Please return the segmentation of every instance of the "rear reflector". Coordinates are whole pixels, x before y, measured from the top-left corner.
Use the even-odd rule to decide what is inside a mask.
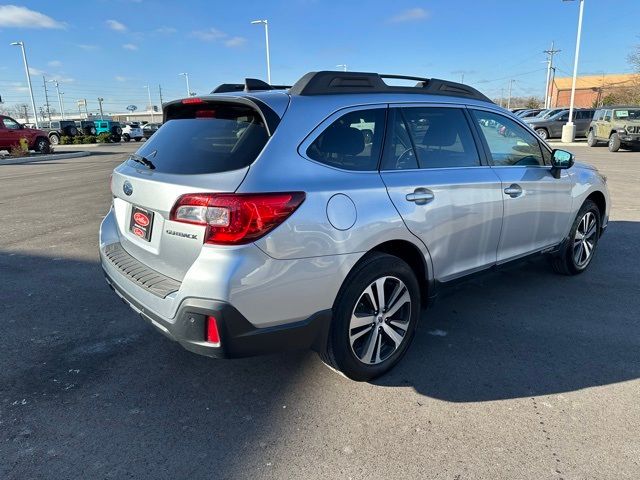
[[[276,193],[246,194],[213,194],[207,193],[187,194],[180,197],[171,211],[170,220],[179,222],[206,226],[205,243],[231,245],[250,243],[265,235],[282,223],[301,205],[305,198],[305,192],[280,192]]]
[[[207,316],[207,341],[214,344],[220,344],[220,339],[216,320],[214,316]]]

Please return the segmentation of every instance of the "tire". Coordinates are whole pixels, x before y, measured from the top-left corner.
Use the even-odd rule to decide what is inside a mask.
[[[550,137],[549,136],[548,131],[544,128],[536,128],[535,131],[541,139],[546,140]]]
[[[50,153],[51,149],[50,146],[50,142],[48,138],[44,137],[38,137],[35,142],[34,146],[34,150],[39,153],[45,154]]]
[[[619,137],[617,133],[612,133],[609,139],[608,148],[610,152],[616,152],[619,150],[621,146],[621,142]]]
[[[58,145],[60,142],[60,136],[56,133],[49,135],[49,140],[50,144],[54,145]]]
[[[125,142],[129,142],[130,140],[130,138],[128,134],[124,134],[122,137],[122,138]]]
[[[90,133],[90,135],[96,135],[97,132],[96,131],[95,127],[91,127],[89,131]]]
[[[112,135],[111,140],[111,141],[115,143],[119,143],[121,141],[122,137],[119,135]]]
[[[595,134],[593,130],[590,130],[587,137],[587,145],[590,147],[594,147],[598,146],[599,143],[595,136]]]
[[[559,253],[552,258],[552,265],[554,270],[558,273],[565,275],[576,275],[585,271],[591,263],[595,255],[600,234],[601,220],[601,213],[595,203],[590,200],[586,200],[579,211],[572,225],[569,236],[565,241]]]
[[[140,142],[142,139],[142,137],[136,137],[135,140],[136,142]]]
[[[78,130],[74,127],[70,127],[68,130],[68,135],[70,136],[74,136],[78,134]]]
[[[366,381],[376,378],[390,370],[405,354],[413,338],[420,313],[420,292],[418,282],[413,271],[406,262],[394,256],[377,252],[373,252],[353,268],[345,280],[337,296],[333,309],[333,319],[327,343],[326,351],[320,353],[322,360],[329,366],[338,370],[351,379],[358,381]],[[389,311],[394,310],[389,319],[383,314],[375,314],[378,301],[379,284],[390,307]]]

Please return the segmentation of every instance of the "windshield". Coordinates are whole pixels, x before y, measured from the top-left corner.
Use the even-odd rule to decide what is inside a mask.
[[[203,104],[186,106],[173,113],[174,119],[168,120],[136,153],[152,162],[157,172],[180,174],[193,174],[216,173],[240,169],[246,167],[256,159],[268,140],[268,133],[260,115],[256,111],[244,106],[229,104]],[[139,163],[130,160],[132,166],[139,167]]]
[[[625,120],[640,120],[640,109],[626,109],[624,110],[617,110],[613,113],[616,119]]]

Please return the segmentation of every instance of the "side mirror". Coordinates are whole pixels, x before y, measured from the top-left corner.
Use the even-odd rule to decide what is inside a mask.
[[[552,166],[551,172],[555,178],[560,178],[560,170],[567,169],[571,168],[575,163],[575,159],[573,154],[567,151],[558,149],[554,149],[552,152],[551,164]]]

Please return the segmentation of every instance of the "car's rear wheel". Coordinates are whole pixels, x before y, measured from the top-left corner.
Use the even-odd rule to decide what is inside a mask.
[[[122,137],[122,138],[125,142],[129,142],[130,140],[130,138],[128,134],[124,134]]]
[[[56,133],[49,135],[49,138],[50,144],[57,145],[60,143],[60,136],[57,134]]]
[[[50,144],[49,139],[48,139],[44,137],[39,137],[36,141],[34,147],[34,149],[36,152],[45,154],[50,152]]]
[[[404,355],[413,337],[420,312],[420,296],[418,282],[413,271],[408,264],[399,258],[386,254],[374,252],[353,269],[345,281],[336,300],[333,311],[333,319],[326,351],[321,353],[323,360],[330,366],[337,369],[353,380],[364,381],[378,377],[392,368]]]
[[[140,142],[142,139],[142,137],[136,137],[135,140],[136,142]]]
[[[595,136],[595,134],[593,130],[590,130],[587,137],[587,145],[590,147],[594,147],[598,146],[598,142]]]
[[[90,130],[89,129],[91,135],[96,135],[96,131],[97,132],[95,128],[93,127],[91,127]]]
[[[582,206],[575,219],[568,238],[564,243],[560,251],[552,260],[553,267],[556,272],[566,275],[575,275],[584,272],[592,261],[595,253],[599,238],[601,225],[601,213],[595,203],[590,200],[586,200]]]
[[[535,131],[538,135],[538,136],[544,140],[547,140],[549,136],[547,130],[543,128],[537,128],[539,129],[535,129]]]
[[[621,142],[619,137],[617,133],[612,133],[609,139],[608,148],[610,152],[616,152],[619,150],[621,146]]]

